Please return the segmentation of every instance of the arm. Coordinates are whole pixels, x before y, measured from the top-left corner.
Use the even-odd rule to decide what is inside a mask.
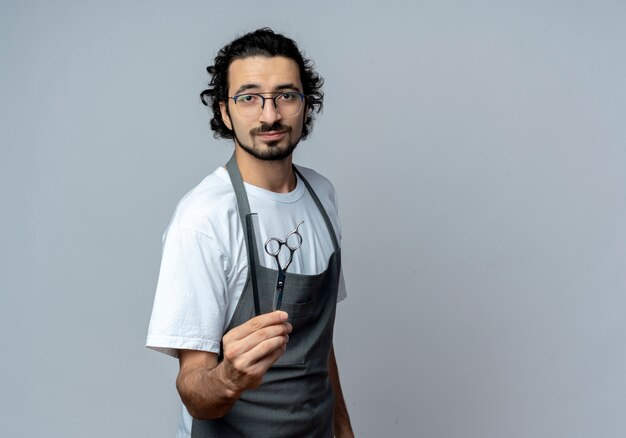
[[[334,352],[334,347],[332,347],[329,362],[329,374],[335,397],[334,420],[334,432],[336,437],[341,438],[354,438],[354,434],[351,425],[350,419],[344,399],[340,384],[338,369]]]
[[[218,363],[217,354],[201,351],[179,350],[180,368],[176,383],[181,399],[192,416],[199,419],[212,419],[221,417],[228,413],[244,391],[259,386],[265,373],[277,359],[281,357],[285,350],[291,326],[287,321],[287,313],[278,311],[258,316],[228,332],[222,339],[224,357],[223,361]]]
[[[217,354],[202,351],[186,350],[179,350],[179,357],[180,369],[176,382],[176,386],[182,400],[190,414],[195,418],[202,419],[218,418],[226,414],[237,400],[239,395],[224,382],[223,367],[218,365]]]

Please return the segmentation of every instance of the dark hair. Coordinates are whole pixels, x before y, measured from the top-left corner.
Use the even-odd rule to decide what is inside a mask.
[[[214,65],[207,67],[207,71],[211,76],[208,86],[200,95],[202,102],[213,110],[213,117],[210,122],[211,128],[214,132],[214,137],[233,139],[233,132],[223,123],[219,103],[228,99],[228,70],[230,65],[234,60],[255,56],[283,56],[294,60],[298,66],[308,109],[302,131],[302,139],[306,138],[311,131],[314,118],[313,113],[321,111],[323,104],[323,94],[321,90],[323,79],[314,71],[312,61],[304,57],[293,40],[275,32],[269,28],[262,28],[255,31],[241,36],[222,48],[214,59]]]

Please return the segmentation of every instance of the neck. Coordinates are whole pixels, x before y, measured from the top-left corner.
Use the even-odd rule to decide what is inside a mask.
[[[249,184],[277,193],[287,193],[294,190],[296,186],[296,178],[292,166],[292,154],[282,160],[270,161],[258,159],[247,152],[237,145],[235,145],[235,156],[243,181]]]

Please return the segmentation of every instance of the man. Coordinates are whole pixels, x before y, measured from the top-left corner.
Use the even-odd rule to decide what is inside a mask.
[[[306,138],[312,128],[313,114],[321,109],[323,95],[320,90],[323,81],[315,72],[310,61],[303,58],[295,42],[266,28],[244,35],[221,49],[208,71],[211,76],[210,87],[201,94],[202,101],[214,111],[211,125],[216,137],[234,139],[235,152],[227,165],[211,174],[181,200],[164,238],[163,257],[146,346],[179,358],[180,369],[176,384],[185,408],[177,437],[353,437],[352,429],[341,390],[332,341],[336,302],[346,297],[340,266],[340,229],[335,192],[330,182],[313,170],[292,165],[292,154],[300,139]],[[274,236],[288,243],[276,260],[265,250],[263,243]],[[278,259],[284,268],[290,252],[293,257],[284,278],[279,277]]]

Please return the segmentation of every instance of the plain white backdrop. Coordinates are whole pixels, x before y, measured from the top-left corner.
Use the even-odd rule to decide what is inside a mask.
[[[159,266],[161,237],[180,196],[229,158],[231,143],[214,140],[208,127],[209,115],[197,97],[208,79],[205,70],[218,49],[237,35],[267,25],[296,39],[326,79],[325,107],[309,139],[299,145],[295,160],[328,176],[338,189],[344,233],[343,258],[349,298],[339,307],[335,341],[346,399],[358,437],[494,438],[626,437],[626,122],[625,3],[618,1],[444,1],[386,2],[34,1],[0,1],[0,331],[1,335],[0,436],[5,437],[173,437],[179,413],[174,383],[178,362],[143,348]]]

